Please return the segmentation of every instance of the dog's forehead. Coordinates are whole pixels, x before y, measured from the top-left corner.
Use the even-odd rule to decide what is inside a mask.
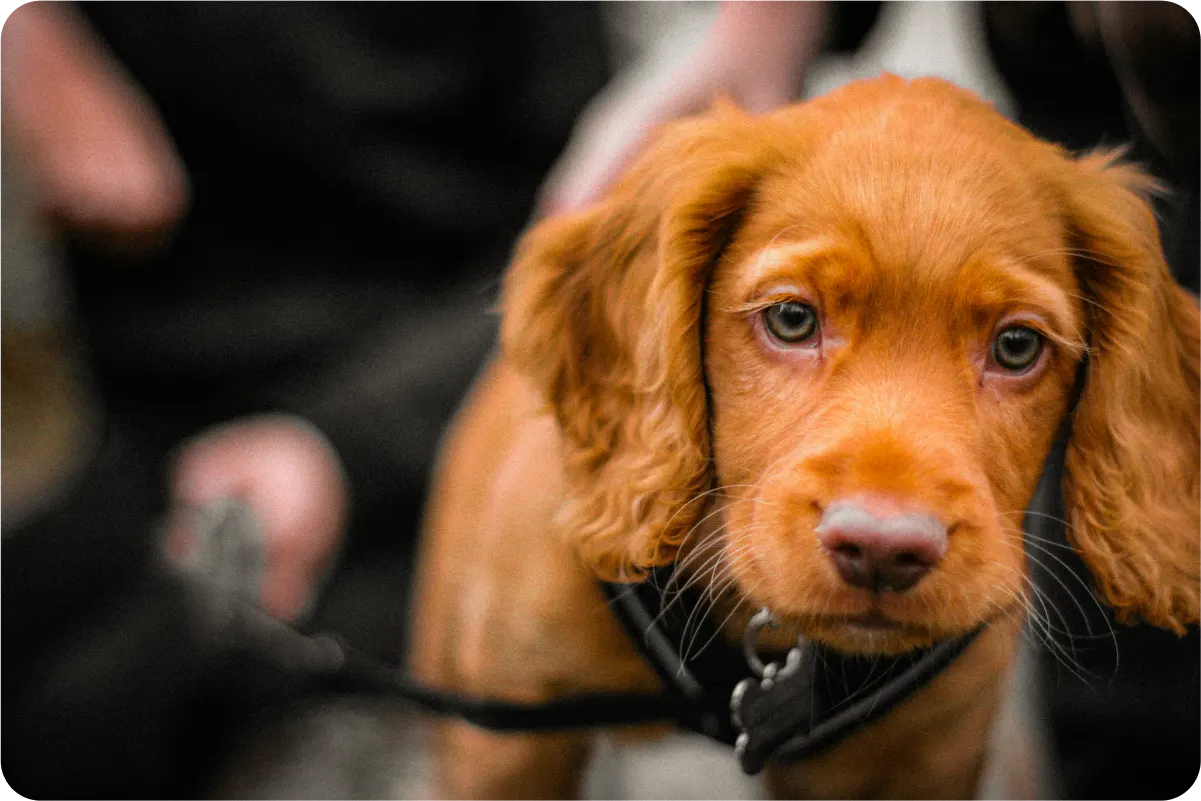
[[[765,175],[743,229],[742,244],[758,253],[789,242],[844,241],[860,246],[883,272],[909,279],[959,279],[967,267],[998,262],[1023,263],[1058,279],[1063,270],[1067,235],[1056,199],[1043,175],[1052,151],[981,103],[950,102],[943,104],[924,96],[880,100],[846,114],[823,113],[796,121],[796,145],[786,150],[790,155]]]

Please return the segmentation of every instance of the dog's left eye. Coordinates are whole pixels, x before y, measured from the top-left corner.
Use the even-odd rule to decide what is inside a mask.
[[[787,301],[770,306],[763,310],[764,322],[771,335],[778,340],[787,344],[797,344],[812,338],[818,329],[817,315],[812,307],[803,303]]]
[[[993,343],[992,354],[997,365],[1010,372],[1021,372],[1031,367],[1039,357],[1043,347],[1043,337],[1037,332],[1027,326],[1011,326],[998,333]]]

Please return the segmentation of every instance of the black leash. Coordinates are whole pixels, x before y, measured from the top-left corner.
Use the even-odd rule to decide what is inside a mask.
[[[467,696],[418,683],[397,669],[345,648],[327,635],[319,635],[313,641],[324,639],[321,647],[338,649],[340,659],[324,677],[324,688],[338,692],[380,694],[399,696],[434,714],[457,717],[484,728],[500,731],[546,731],[644,724],[673,718],[676,713],[675,702],[665,695],[652,693],[594,693],[555,698],[537,702],[518,702],[488,697]]]
[[[675,700],[660,693],[594,693],[529,703],[464,695],[419,683],[399,667],[356,651],[335,635],[324,633],[307,635],[263,612],[257,603],[263,564],[261,553],[263,542],[253,514],[241,502],[225,499],[206,511],[198,531],[198,544],[192,556],[181,562],[168,562],[170,572],[180,579],[194,604],[194,625],[200,638],[215,644],[214,663],[224,682],[284,696],[315,692],[388,696],[404,699],[433,714],[455,716],[485,728],[504,731],[539,731],[631,725],[673,719],[677,713]]]

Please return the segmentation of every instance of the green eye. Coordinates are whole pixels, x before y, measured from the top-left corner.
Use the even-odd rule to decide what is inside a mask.
[[[995,338],[992,349],[993,358],[997,365],[1006,370],[1013,372],[1020,372],[1026,370],[1036,362],[1043,348],[1043,337],[1033,329],[1023,326],[1014,326],[1001,330]]]
[[[764,322],[770,334],[782,343],[791,344],[799,344],[813,337],[818,332],[818,322],[815,310],[807,304],[789,301],[775,304],[764,309],[763,314]]]

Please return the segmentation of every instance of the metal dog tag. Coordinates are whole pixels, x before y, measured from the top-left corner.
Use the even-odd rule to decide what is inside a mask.
[[[764,664],[757,654],[757,638],[763,628],[777,625],[774,616],[765,606],[751,619],[744,636],[744,652],[749,666],[756,677],[744,679],[735,688],[730,698],[731,719],[739,734],[735,743],[735,754],[745,773],[753,775],[761,770],[775,748],[800,732],[810,730],[813,725],[813,671],[801,670],[807,650],[802,639],[788,652],[783,665],[776,662]]]

